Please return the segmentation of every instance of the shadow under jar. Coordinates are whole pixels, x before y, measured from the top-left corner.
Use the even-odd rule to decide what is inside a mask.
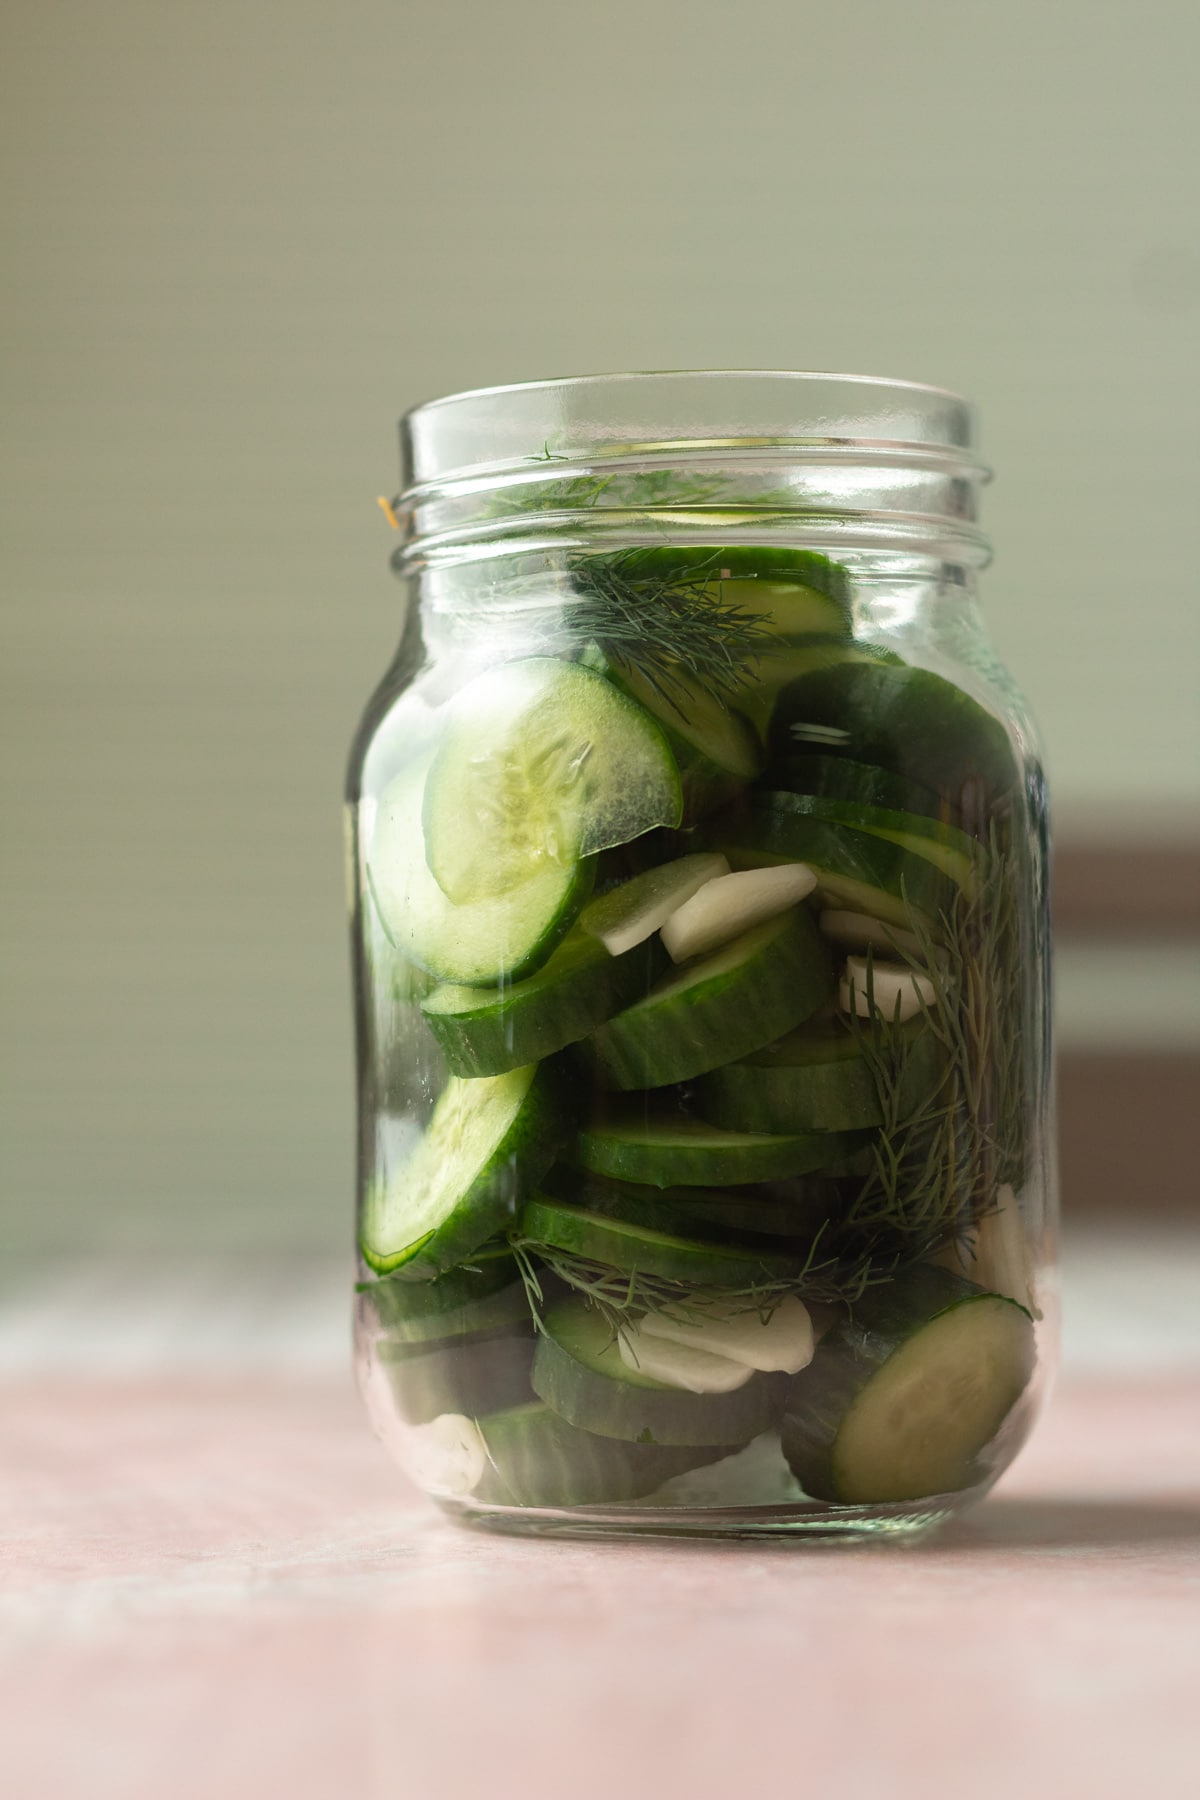
[[[1036,744],[1021,700],[987,644],[975,591],[989,549],[975,522],[980,465],[970,407],[948,392],[900,382],[800,373],[677,372],[543,382],[448,397],[406,416],[395,567],[407,594],[402,642],[357,735],[348,784],[359,1071],[358,1371],[374,1425],[402,1467],[446,1509],[468,1521],[530,1533],[903,1534],[925,1530],[986,1492],[1026,1436],[1053,1359],[1054,1158],[1049,1099],[1045,798]]]

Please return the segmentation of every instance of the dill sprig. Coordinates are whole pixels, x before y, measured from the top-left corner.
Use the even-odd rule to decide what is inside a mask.
[[[604,1318],[613,1338],[620,1337],[628,1325],[648,1314],[670,1318],[677,1323],[702,1324],[717,1310],[733,1315],[755,1313],[765,1324],[785,1298],[794,1295],[810,1303],[853,1304],[867,1288],[889,1278],[893,1270],[870,1257],[859,1256],[847,1263],[834,1254],[824,1255],[823,1225],[814,1236],[796,1273],[734,1287],[699,1286],[639,1270],[625,1270],[515,1234],[509,1240],[521,1274],[536,1327],[541,1330],[545,1293],[540,1276],[545,1273],[583,1295]]]
[[[574,635],[597,644],[605,654],[637,671],[659,697],[682,717],[698,686],[724,707],[749,680],[755,680],[757,659],[781,642],[763,616],[726,597],[720,569],[722,552],[718,550],[700,564],[690,562],[649,575],[633,573],[645,560],[645,550],[635,548],[612,555],[585,555],[572,558],[568,567],[577,593],[569,608],[569,627]]]
[[[868,1017],[850,1016],[850,1024],[873,1077],[882,1115],[872,1169],[840,1222],[848,1238],[898,1245],[905,1260],[919,1260],[950,1238],[965,1240],[979,1220],[994,1208],[1001,1183],[1020,1185],[1025,1170],[1029,1081],[1025,1045],[1020,908],[1015,863],[994,825],[987,843],[978,848],[974,882],[931,924],[910,908],[909,927],[918,941],[918,951],[896,950],[910,968],[933,984],[934,1001],[920,1000],[924,1024],[942,1051],[942,1070],[923,1092],[914,1094],[909,1060],[920,1053],[917,1045],[893,1029],[874,1002],[872,954],[867,954]]]
[[[500,491],[491,499],[491,510],[499,516],[593,509],[604,503],[605,508],[621,511],[686,510],[722,504],[730,487],[724,476],[706,478],[668,469],[634,470],[625,469],[550,478]],[[546,445],[542,451],[525,459],[531,463],[551,465],[570,459],[552,453]]]

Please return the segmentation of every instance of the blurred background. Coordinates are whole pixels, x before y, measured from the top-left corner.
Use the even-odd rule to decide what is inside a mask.
[[[62,1258],[166,1256],[177,1277],[236,1246],[268,1267],[282,1253],[342,1264],[349,1256],[352,1146],[351,1036],[339,810],[344,761],[357,717],[399,636],[388,530],[374,497],[395,491],[395,415],[440,391],[565,373],[689,366],[843,369],[945,384],[976,399],[997,478],[984,515],[999,551],[984,594],[997,645],[1025,686],[1044,731],[1061,847],[1061,1019],[1068,1217],[1108,1206],[1135,1218],[1196,1203],[1185,1136],[1195,1103],[1200,997],[1196,943],[1198,795],[1195,527],[1200,349],[1196,72],[1200,14],[1182,0],[1011,0],[1005,5],[608,0],[608,4],[238,0],[164,6],[153,0],[8,0],[3,22],[4,411],[0,457],[4,547],[2,1149],[9,1275]]]

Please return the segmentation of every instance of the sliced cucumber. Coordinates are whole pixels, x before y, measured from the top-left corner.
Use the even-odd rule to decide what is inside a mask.
[[[859,1141],[843,1134],[821,1131],[786,1135],[730,1131],[702,1121],[675,1116],[647,1117],[644,1110],[631,1110],[627,1116],[587,1127],[578,1136],[575,1153],[584,1168],[609,1177],[661,1188],[694,1185],[704,1187],[739,1186],[839,1168],[859,1147]]]
[[[663,692],[633,665],[619,661],[612,665],[612,678],[658,721],[670,742],[685,790],[688,818],[695,818],[738,784],[753,779],[762,768],[763,750],[757,734],[741,712],[720,702],[706,687],[677,670]]]
[[[494,1075],[546,1058],[589,1034],[596,1025],[647,993],[667,959],[656,941],[644,942],[616,957],[585,926],[586,910],[578,925],[538,971],[520,981],[497,988],[442,985],[423,1001],[421,1008],[453,1074],[470,1077]]]
[[[444,1413],[490,1413],[533,1400],[530,1377],[534,1348],[532,1321],[525,1332],[479,1333],[447,1343],[422,1346],[399,1345],[386,1340],[378,1346],[377,1355],[389,1382],[399,1415],[410,1424],[423,1424]]]
[[[734,868],[770,866],[785,862],[803,862],[814,870],[823,902],[870,915],[909,929],[915,914],[929,922],[952,904],[957,888],[942,871],[902,846],[844,824],[816,817],[805,808],[805,797],[778,792],[756,794],[737,830],[736,842],[719,844]]]
[[[597,898],[586,907],[579,921],[580,928],[599,939],[612,956],[620,956],[657,932],[677,910],[705,884],[730,872],[726,858],[714,852],[686,856],[650,869]]]
[[[927,786],[887,770],[842,756],[805,753],[784,756],[771,770],[774,786],[793,792],[928,818],[954,824],[948,800]]]
[[[655,828],[679,824],[682,805],[678,771],[661,729],[648,714],[599,674],[576,663],[532,657],[500,666],[471,682],[456,699],[450,725],[431,765],[424,798],[423,819],[427,863],[443,892],[458,905],[476,903],[526,883],[549,868],[566,869],[589,856]]]
[[[474,1500],[493,1504],[544,1507],[567,1507],[602,1503],[619,1504],[652,1492],[668,1479],[727,1456],[730,1448],[701,1446],[670,1447],[633,1443],[580,1430],[540,1402],[477,1419],[474,1424],[487,1457],[470,1492]]]
[[[592,860],[565,866],[547,861],[531,879],[497,897],[462,906],[451,904],[429,871],[425,859],[422,820],[427,765],[418,765],[402,773],[382,795],[368,861],[368,880],[381,920],[401,954],[442,981],[475,985],[518,979],[541,966],[567,931],[590,892],[595,872]]]
[[[535,1391],[554,1411],[574,1425],[598,1435],[649,1445],[745,1444],[771,1424],[777,1413],[777,1388],[770,1378],[758,1375],[729,1393],[695,1394],[665,1384],[626,1366],[604,1317],[578,1297],[559,1302],[548,1311],[535,1352],[532,1380]]]
[[[840,1020],[808,1024],[786,1038],[739,1062],[711,1072],[698,1082],[697,1101],[708,1119],[731,1130],[772,1132],[857,1131],[883,1123],[878,1081],[862,1037]],[[944,1052],[922,1018],[900,1028],[893,1054],[886,1058],[888,1069],[898,1065],[902,1072],[902,1105],[907,1113],[935,1092],[944,1074]]]
[[[389,1276],[362,1286],[363,1304],[373,1312],[379,1327],[388,1337],[402,1344],[425,1343],[500,1328],[528,1316],[529,1308],[518,1269],[506,1242],[497,1247],[485,1245],[474,1254],[471,1263],[428,1281],[417,1282]]]
[[[792,796],[796,810],[851,827],[895,844],[914,855],[931,863],[962,889],[969,892],[974,890],[977,877],[977,845],[973,839],[955,827],[918,814],[864,805],[856,801],[798,794]]]
[[[972,821],[980,815],[979,792],[992,801],[1015,790],[1019,777],[1017,760],[1004,725],[969,695],[934,672],[902,664],[843,662],[805,674],[780,692],[771,729],[771,760],[784,761],[795,752],[814,749],[881,766],[936,791]]]
[[[756,927],[708,957],[669,976],[646,997],[599,1027],[590,1044],[604,1081],[618,1089],[661,1087],[687,1080],[776,1039],[810,1016],[832,990],[833,974],[828,952],[810,915],[800,907]]]
[[[672,914],[662,928],[662,942],[674,962],[680,964],[720,947],[755,926],[786,911],[808,896],[816,886],[816,874],[805,865],[798,863],[722,875],[708,882]]]
[[[824,1337],[810,1366],[791,1384],[782,1431],[784,1452],[800,1484],[812,1497],[850,1504],[916,1500],[964,1489],[987,1478],[983,1453],[1028,1384],[1036,1358],[1032,1323],[1024,1308],[938,1267],[919,1265],[903,1271],[891,1284],[869,1291],[856,1305],[852,1319],[843,1320]]]
[[[779,1192],[759,1187],[745,1189],[685,1187],[663,1189],[604,1177],[585,1170],[558,1165],[543,1179],[543,1189],[550,1197],[605,1217],[620,1219],[674,1236],[726,1244],[737,1250],[767,1249],[760,1239],[810,1239],[814,1230],[837,1209],[841,1199],[833,1183],[821,1177],[795,1180]]]
[[[367,1190],[362,1227],[362,1256],[379,1273],[404,1268],[413,1279],[426,1280],[463,1262],[514,1218],[520,1199],[550,1165],[570,1120],[560,1082],[548,1067],[528,1066],[499,1076],[470,1081],[451,1077],[425,1132],[404,1166]]]
[[[651,590],[685,584],[716,600],[729,592],[729,583],[735,583],[739,602],[754,610],[771,613],[774,627],[783,636],[803,635],[814,629],[830,630],[826,613],[820,613],[820,622],[801,625],[799,616],[776,611],[776,602],[742,601],[741,594],[756,595],[765,586],[776,585],[788,591],[800,589],[802,597],[814,592],[837,603],[842,626],[847,625],[851,583],[845,567],[816,552],[795,548],[738,544],[725,546],[663,545],[640,547],[620,552],[618,567],[622,582],[633,585],[644,584]],[[801,598],[796,604],[807,608],[807,598]]]
[[[520,1215],[520,1236],[538,1246],[564,1251],[627,1273],[651,1275],[701,1286],[734,1287],[790,1277],[798,1267],[794,1258],[771,1249],[757,1250],[674,1235],[632,1219],[605,1215],[539,1195],[527,1202]]]
[[[818,1175],[740,1189],[707,1190],[696,1187],[669,1191],[687,1211],[689,1232],[719,1233],[725,1238],[744,1244],[759,1239],[782,1239],[810,1246],[818,1230],[841,1210],[845,1200],[833,1177]]]

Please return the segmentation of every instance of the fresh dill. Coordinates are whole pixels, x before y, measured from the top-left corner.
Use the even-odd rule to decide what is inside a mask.
[[[922,1092],[913,1096],[909,1060],[920,1052],[914,1041],[893,1030],[873,1002],[873,956],[867,956],[868,1017],[850,1017],[850,1025],[873,1077],[882,1116],[873,1167],[840,1222],[848,1239],[895,1245],[907,1260],[918,1260],[952,1238],[962,1241],[994,1206],[1001,1183],[1020,1187],[1026,1164],[1029,1079],[1027,1062],[1018,886],[1013,854],[1004,850],[995,826],[977,853],[976,880],[931,924],[910,909],[910,925],[920,949],[896,951],[912,970],[933,983],[934,1001],[920,1000],[923,1019],[941,1053],[941,1070]]]
[[[583,555],[572,558],[568,568],[576,591],[567,616],[571,634],[598,645],[606,655],[638,672],[658,696],[683,717],[698,688],[725,707],[745,684],[756,679],[755,666],[762,655],[779,644],[778,637],[761,615],[725,595],[719,549],[699,565],[693,561],[647,575],[644,549],[635,548],[612,555]]]
[[[627,1326],[650,1313],[683,1324],[704,1323],[717,1310],[729,1314],[756,1314],[765,1324],[785,1298],[793,1295],[812,1303],[854,1304],[869,1287],[889,1278],[892,1270],[865,1256],[846,1262],[824,1250],[824,1226],[813,1237],[802,1264],[793,1275],[732,1287],[696,1287],[686,1282],[637,1270],[624,1270],[514,1234],[509,1241],[523,1280],[535,1325],[542,1330],[542,1310],[547,1299],[542,1277],[547,1276],[581,1294],[603,1317],[614,1339],[619,1338]]]

